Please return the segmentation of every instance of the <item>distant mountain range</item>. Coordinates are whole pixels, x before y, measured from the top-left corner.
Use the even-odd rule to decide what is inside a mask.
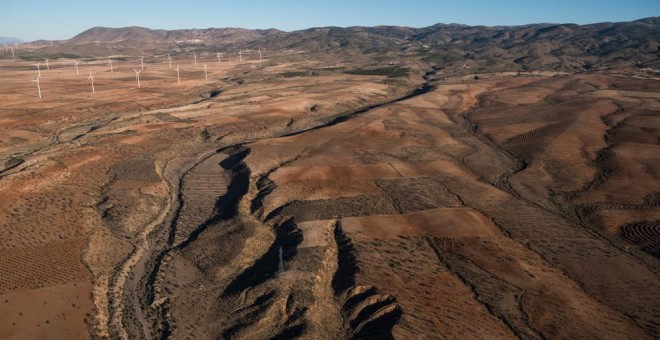
[[[238,28],[220,28],[198,29],[166,30],[155,30],[147,28],[132,26],[134,27],[115,28],[95,27],[85,31],[72,38],[67,41],[68,43],[79,44],[96,42],[109,43],[122,43],[126,42],[143,44],[144,43],[188,42],[209,43],[234,43],[238,42],[258,39],[265,36],[283,32],[275,29],[265,30],[253,30]]]
[[[0,44],[10,44],[19,43],[23,43],[24,41],[18,38],[10,37],[0,37]]]
[[[55,46],[42,47],[44,53],[90,56],[117,53],[132,53],[138,50],[152,50],[157,47],[172,52],[199,49],[234,51],[239,49],[294,50],[312,53],[328,53],[372,55],[376,58],[417,56],[431,64],[456,65],[482,67],[487,64],[492,69],[532,69],[581,70],[599,67],[634,64],[640,67],[660,67],[660,16],[629,22],[601,23],[585,25],[567,24],[533,24],[521,26],[470,26],[455,24],[441,24],[420,28],[393,26],[359,27],[325,27],[286,32],[274,29],[262,30],[252,30],[237,28],[186,29],[180,30],[157,30],[141,27],[107,28],[97,27],[87,30],[68,40],[58,42]]]

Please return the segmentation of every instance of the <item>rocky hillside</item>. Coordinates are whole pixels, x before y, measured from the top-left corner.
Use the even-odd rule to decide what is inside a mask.
[[[327,53],[349,55],[365,55],[376,59],[412,57],[434,65],[467,68],[475,72],[500,71],[552,70],[572,72],[621,67],[648,69],[652,72],[660,67],[660,16],[629,22],[591,24],[587,25],[565,24],[535,24],[520,26],[469,26],[454,24],[439,24],[422,28],[391,26],[361,27],[325,27],[286,32],[274,29],[262,30],[252,30],[237,28],[223,28],[168,30],[156,30],[140,27],[110,28],[94,27],[54,46],[45,46],[41,52],[50,54],[92,56],[94,52],[107,54],[116,53],[129,54],[133,51],[160,46],[165,50],[175,53],[193,49],[215,51],[235,51],[243,49],[274,51],[291,50],[310,53]]]

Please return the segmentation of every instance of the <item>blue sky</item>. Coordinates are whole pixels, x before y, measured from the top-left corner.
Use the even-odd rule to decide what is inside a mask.
[[[288,31],[321,26],[348,26],[401,25],[417,27],[427,26],[437,23],[459,23],[473,25],[515,25],[544,22],[581,24],[608,21],[628,21],[651,16],[660,16],[660,0],[455,0],[451,1],[441,0],[336,0],[332,1],[312,0],[303,1],[279,0],[264,1],[226,0],[131,1],[117,0],[0,0],[0,36],[18,37],[26,40],[45,39],[67,39],[89,28],[96,26],[116,27],[133,26],[168,29],[221,27],[276,28]]]

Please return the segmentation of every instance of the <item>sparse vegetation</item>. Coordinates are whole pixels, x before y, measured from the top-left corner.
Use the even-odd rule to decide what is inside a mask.
[[[389,78],[407,77],[409,74],[409,70],[404,67],[397,67],[396,66],[392,67],[374,68],[368,69],[356,69],[344,71],[344,73],[348,74],[357,75],[367,75],[386,76]]]
[[[72,338],[141,338],[532,338],[649,338],[656,334],[659,279],[652,266],[659,252],[657,147],[659,126],[656,118],[659,80],[645,78],[657,64],[642,44],[631,45],[643,68],[630,55],[630,48],[610,51],[615,57],[598,57],[602,39],[593,44],[592,28],[566,25],[516,28],[478,28],[451,25],[425,28],[324,28],[309,32],[280,33],[257,42],[287,49],[264,48],[268,59],[260,62],[239,38],[229,46],[241,50],[245,60],[217,63],[208,43],[158,44],[164,32],[130,27],[120,33],[147,39],[138,51],[130,42],[97,43],[94,39],[114,29],[97,28],[77,38],[77,44],[53,46],[49,71],[42,66],[44,98],[40,101],[32,89],[36,57],[49,46],[27,46],[15,60],[0,56],[0,89],[7,99],[0,104],[0,252],[0,335],[26,330],[34,337],[67,334]],[[95,55],[80,62],[98,75],[96,92],[91,94],[84,74],[76,75],[69,56]],[[146,55],[141,88],[134,81],[137,53]],[[643,35],[652,23],[643,22],[631,34],[613,25],[618,38]],[[165,60],[167,52],[181,64],[181,85]],[[208,67],[209,77],[189,59],[193,51]],[[109,72],[106,55],[116,55],[116,70]],[[212,41],[214,30],[199,30]],[[581,50],[569,38],[579,36]]]
[[[421,60],[427,62],[431,64],[437,64],[441,65],[448,64],[464,60],[467,59],[463,55],[458,52],[453,52],[450,51],[446,52],[428,52],[421,55]]]
[[[310,72],[306,71],[288,71],[286,72],[280,73],[281,76],[285,78],[289,78],[300,77],[310,76]]]

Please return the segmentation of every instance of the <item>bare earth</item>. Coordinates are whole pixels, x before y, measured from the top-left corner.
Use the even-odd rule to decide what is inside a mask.
[[[53,59],[41,77],[42,100],[37,97],[33,62],[0,59],[0,253],[0,338],[235,338],[520,338],[571,338],[654,339],[660,334],[660,80],[604,74],[498,73],[445,79],[422,62],[407,61],[408,76],[360,75],[341,72],[348,65],[282,56],[264,60],[216,63],[212,55],[199,55],[208,64],[209,80],[205,80],[202,66],[174,55],[181,69],[181,85],[162,57],[146,58],[137,89],[134,59],[115,62],[112,74],[103,60],[83,62],[77,77],[71,59]],[[92,69],[96,94],[86,79]]]

